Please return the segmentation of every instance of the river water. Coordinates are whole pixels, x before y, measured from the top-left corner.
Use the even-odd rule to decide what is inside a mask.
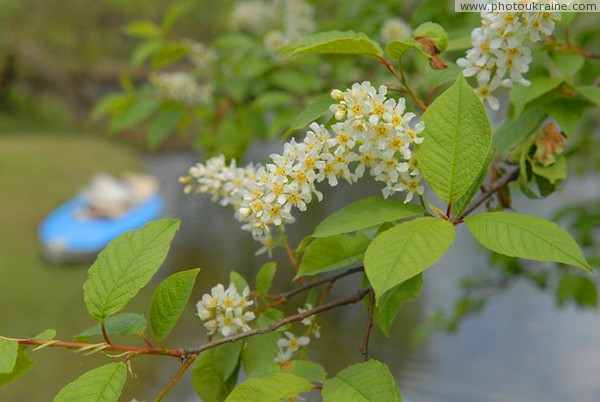
[[[489,256],[470,236],[463,224],[458,229],[455,243],[445,257],[425,273],[423,291],[420,299],[405,306],[392,329],[392,338],[387,339],[375,329],[371,345],[371,356],[388,364],[406,398],[412,402],[572,402],[600,402],[600,315],[597,311],[580,310],[570,306],[558,309],[553,294],[539,290],[526,281],[521,281],[492,297],[483,311],[464,320],[457,333],[434,332],[415,347],[409,342],[412,331],[425,322],[435,309],[450,310],[458,292],[459,279],[486,270],[489,265]],[[177,180],[198,157],[191,153],[165,153],[146,157],[147,169],[161,179],[166,200],[165,216],[182,218],[182,226],[168,260],[171,269],[204,268],[199,277],[201,291],[205,291],[218,282],[227,282],[227,272],[233,268],[251,279],[267,257],[254,257],[254,251],[259,247],[233,218],[231,209],[214,204],[205,195],[184,195]],[[320,320],[323,327],[322,337],[311,345],[310,357],[326,366],[330,374],[361,359],[359,351],[366,311],[361,304],[324,314]],[[322,218],[352,201],[379,192],[378,185],[365,180],[352,186],[341,185],[333,191],[325,191],[325,201],[314,206],[289,229],[293,243],[310,232]],[[600,181],[592,178],[571,181],[565,190],[541,201],[515,199],[514,205],[518,211],[549,217],[560,207],[600,198]],[[359,284],[360,278],[348,278],[337,284],[330,298],[352,294]],[[280,147],[276,144],[259,144],[250,151],[249,159],[259,161]],[[199,400],[187,386],[177,386],[171,400]],[[277,255],[282,267],[286,267],[286,261]]]

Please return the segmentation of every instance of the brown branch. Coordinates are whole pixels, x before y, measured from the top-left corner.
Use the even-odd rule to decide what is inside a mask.
[[[363,341],[360,350],[362,355],[363,361],[368,361],[368,352],[370,335],[373,324],[374,307],[375,303],[375,297],[374,293],[371,288],[369,291],[369,305],[367,319],[364,332]]]
[[[519,177],[520,169],[521,168],[517,168],[512,171],[497,181],[492,184],[487,191],[474,201],[456,218],[454,222],[457,223],[461,222],[463,218],[467,216],[491,197],[497,192],[509,183],[515,180]]]
[[[190,354],[187,358],[182,365],[176,374],[166,387],[162,390],[156,398],[154,402],[160,402],[179,380],[196,359],[197,355],[195,354]]]
[[[184,350],[184,356],[188,356],[193,354],[198,355],[204,351],[224,344],[231,343],[253,336],[272,332],[285,325],[302,320],[306,318],[320,313],[329,310],[342,306],[356,303],[363,299],[370,291],[370,288],[364,288],[351,296],[318,306],[312,309],[283,318],[266,327],[256,329],[236,335],[212,341],[193,349],[188,349]]]
[[[101,331],[103,337],[105,341],[108,345],[112,345],[112,343],[109,338],[105,326],[104,322],[100,323]]]
[[[276,298],[287,300],[295,295],[311,289],[311,288],[319,286],[323,284],[334,283],[338,280],[344,277],[363,271],[365,267],[361,266],[349,269],[341,273],[328,278],[313,282],[307,284],[299,288],[286,292],[279,294]]]

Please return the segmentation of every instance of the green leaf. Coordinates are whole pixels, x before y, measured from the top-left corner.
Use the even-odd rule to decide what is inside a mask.
[[[319,224],[312,235],[314,237],[327,237],[335,235],[358,231],[382,224],[420,215],[424,212],[421,207],[411,203],[407,204],[399,200],[390,199],[386,200],[378,197],[373,197],[360,200],[350,204],[330,215]]]
[[[52,329],[46,329],[34,337],[33,339],[42,340],[51,340],[55,338],[57,333],[56,330]]]
[[[12,372],[16,362],[17,358],[18,349],[19,345],[17,341],[13,340],[1,339],[0,337],[0,373],[8,373]]]
[[[235,271],[231,271],[229,276],[230,278],[230,282],[233,283],[237,291],[241,294],[242,294],[245,289],[250,287],[249,286],[245,278],[241,275]]]
[[[150,148],[154,149],[160,145],[178,126],[184,115],[184,111],[177,108],[172,108],[162,112],[151,119],[149,123],[148,136],[148,143]]]
[[[175,233],[179,227],[180,223],[178,219],[161,219],[147,224],[140,229],[128,232],[113,240],[99,255],[89,270],[87,279],[83,286],[84,298],[89,314],[102,323],[107,317],[116,313],[125,307],[128,303],[149,281],[164,261]]]
[[[329,31],[322,32],[309,36],[301,41],[285,47],[279,52],[289,54],[290,57],[307,54],[349,54],[376,57],[381,57],[383,54],[382,50],[378,43],[372,40],[364,33],[357,33],[353,31]]]
[[[162,36],[163,32],[161,28],[152,22],[144,20],[134,21],[128,24],[124,29],[125,33],[136,38],[149,39],[157,38]]]
[[[149,40],[143,42],[135,47],[131,55],[130,60],[131,65],[135,67],[139,67],[149,59],[153,55],[157,52],[164,46],[165,42],[162,40]]]
[[[573,53],[566,53],[552,52],[551,55],[552,60],[554,63],[563,74],[564,78],[568,78],[579,72],[585,63],[585,57],[579,54]]]
[[[329,112],[329,108],[334,102],[329,95],[324,95],[317,98],[306,107],[303,111],[299,113],[293,121],[289,130],[281,138],[282,142],[297,130],[309,126],[314,121]]]
[[[238,364],[243,342],[237,342],[232,344],[225,344],[206,351],[201,354],[193,365],[191,374],[192,384],[194,388],[203,401],[208,402],[223,402],[233,389],[237,378],[237,373],[236,371]]]
[[[326,372],[324,368],[320,365],[316,363],[309,361],[298,360],[294,360],[284,364],[275,364],[280,367],[280,372],[285,373],[292,374],[306,379],[312,382],[323,382],[326,377]]]
[[[116,335],[139,334],[143,333],[147,325],[145,317],[141,314],[127,313],[121,313],[107,318],[105,322],[105,328],[108,335]],[[102,336],[102,332],[100,324],[96,324],[96,325],[81,332],[75,336],[76,341],[86,342],[91,336]]]
[[[330,237],[318,238],[309,245],[302,259],[296,278],[304,276],[311,276],[347,267],[363,260],[364,254],[370,242],[369,238],[365,236],[336,235]]]
[[[586,277],[572,274],[565,272],[561,278],[556,293],[558,303],[562,308],[567,302],[572,301],[579,307],[597,307],[598,303],[598,294],[596,285],[594,281]]]
[[[385,51],[388,56],[393,59],[397,61],[401,59],[408,50],[413,49],[417,49],[426,56],[429,56],[423,52],[423,48],[422,44],[416,43],[413,38],[409,38],[403,41],[399,40],[394,40],[390,42],[386,45]]]
[[[402,402],[402,397],[392,375],[386,365],[376,360],[370,360],[366,362],[350,366],[341,371],[334,377],[326,380],[323,384],[322,394],[324,402],[378,402],[382,401],[391,402]]]
[[[74,381],[64,387],[52,401],[56,402],[117,402],[127,377],[127,368],[125,363],[112,363],[92,370],[84,374]]]
[[[170,276],[158,285],[153,294],[150,309],[150,322],[153,333],[156,339],[160,342],[169,334],[177,322],[183,312],[192,292],[196,278],[201,268],[198,268],[176,273]]]
[[[366,252],[364,261],[366,274],[376,294],[378,306],[387,291],[427,269],[442,257],[454,240],[454,226],[446,220],[424,217],[400,224],[386,231],[374,239]]]
[[[273,308],[267,307],[269,308],[265,308],[264,312],[257,317],[256,323],[259,328],[266,327],[285,317],[284,313],[280,310]],[[277,329],[276,331],[282,331],[284,327],[289,328],[289,325],[287,325]]]
[[[0,387],[4,386],[13,380],[17,378],[26,372],[32,367],[34,363],[30,359],[25,351],[26,347],[22,344],[18,349],[16,360],[11,372],[9,373],[4,373],[0,374]]]
[[[590,265],[586,260],[581,250],[573,238],[562,228],[553,223],[537,217],[525,214],[500,212],[478,214],[470,216],[465,219],[466,224],[473,235],[483,246],[499,254],[539,261],[558,262],[583,268],[592,272]]]
[[[137,99],[129,105],[130,106],[120,114],[114,117],[111,121],[108,129],[110,133],[114,133],[129,129],[141,123],[149,117],[158,107],[159,103],[158,99],[151,97],[143,97],[138,99]]]
[[[416,148],[416,154],[419,161],[419,166],[425,179],[439,197],[451,203],[460,198],[477,178],[487,157],[491,143],[491,127],[485,110],[481,101],[465,80],[460,74],[455,83],[433,102],[421,118],[425,123],[425,129],[423,133],[424,141]]]
[[[260,295],[265,296],[269,292],[274,277],[277,269],[277,262],[268,262],[261,267],[257,273],[255,283],[256,281],[257,290]]]
[[[90,115],[91,121],[96,121],[102,117],[111,113],[130,102],[130,95],[125,93],[114,93],[105,96],[95,105]]]
[[[388,337],[390,336],[390,328],[401,307],[407,302],[415,299],[419,297],[421,291],[422,281],[422,275],[418,274],[387,291],[381,298],[379,305],[375,310],[374,315],[374,319],[384,334]]]
[[[577,92],[584,96],[584,97],[592,102],[597,106],[600,106],[600,87],[594,86],[577,86],[576,88]]]
[[[471,36],[472,35],[469,34],[465,35],[449,39],[449,43],[447,48],[445,49],[448,51],[466,50],[472,47],[472,41]]]
[[[426,69],[425,74],[432,87],[438,87],[443,86],[449,84],[453,82],[457,79],[458,75],[462,74],[462,69],[454,63],[450,62],[446,62],[447,68],[441,70],[437,69],[433,69],[429,64],[425,67]]]
[[[295,396],[303,392],[309,392],[312,388],[312,383],[306,379],[295,375],[282,373],[276,373],[266,377],[256,378],[247,380],[232,392],[226,400],[226,402],[278,402]]]
[[[478,176],[476,179],[462,196],[452,204],[452,215],[456,217],[460,215],[469,204],[475,195],[480,189],[488,174],[489,168],[494,158],[495,152],[493,148],[490,148],[486,162],[484,163]]]
[[[249,378],[267,375],[273,372],[272,370],[273,360],[276,356],[278,352],[277,341],[281,336],[281,334],[277,332],[268,333],[251,337],[247,340],[247,344],[242,353],[242,363],[244,372]]]
[[[497,150],[498,154],[502,155],[510,149],[522,139],[527,137],[537,129],[545,118],[546,114],[542,108],[535,108],[521,114],[517,117],[508,121],[508,122],[498,129],[493,138],[493,145]]]
[[[551,91],[560,85],[563,81],[562,79],[543,77],[536,77],[531,80],[531,85],[529,86],[516,85],[511,88],[509,92],[509,97],[515,109],[515,116],[518,116],[524,109],[527,104],[532,101]]]
[[[574,135],[578,127],[580,126],[585,109],[591,105],[587,101],[575,99],[560,99],[544,105],[545,111],[553,118],[554,118],[560,127],[561,130],[568,135]]]
[[[568,172],[567,160],[564,155],[560,155],[552,165],[545,167],[536,163],[531,163],[532,170],[535,175],[540,176],[545,178],[553,185],[562,180],[566,180]]]

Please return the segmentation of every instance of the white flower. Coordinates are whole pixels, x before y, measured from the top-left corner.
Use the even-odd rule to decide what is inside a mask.
[[[205,328],[209,331],[209,335],[213,335],[219,332],[225,337],[233,335],[239,332],[246,332],[250,330],[248,323],[255,318],[255,314],[246,309],[253,304],[253,300],[248,300],[249,290],[247,287],[240,295],[234,285],[230,284],[226,290],[221,283],[212,288],[210,294],[204,294],[201,299],[197,304],[198,315],[202,321],[204,321]]]
[[[380,32],[381,37],[385,43],[395,40],[402,40],[406,39],[410,36],[412,31],[410,25],[400,18],[393,18],[384,22]]]
[[[203,85],[197,83],[194,77],[187,73],[181,72],[161,72],[159,73],[153,73],[150,77],[150,82],[160,98],[183,103],[189,106],[196,106],[212,102],[212,96],[214,88],[211,82]]]

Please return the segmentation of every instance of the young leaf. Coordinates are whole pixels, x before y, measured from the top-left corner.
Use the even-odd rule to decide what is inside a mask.
[[[237,291],[241,294],[246,288],[250,288],[245,278],[241,275],[235,271],[231,271],[229,277],[230,275],[230,282],[233,283]]]
[[[334,102],[330,95],[322,95],[313,101],[302,111],[293,120],[289,129],[281,138],[282,142],[297,130],[306,127],[311,123],[319,118],[329,112],[329,108]]]
[[[89,314],[94,318],[102,322],[109,316],[114,314],[124,308],[127,304],[149,281],[159,268],[166,256],[175,233],[179,227],[179,220],[173,219],[162,219],[147,224],[143,228],[126,233],[113,240],[99,255],[89,270],[87,279],[83,286],[84,298]]]
[[[477,177],[487,157],[491,143],[491,126],[482,103],[473,90],[460,74],[455,83],[433,102],[422,117],[425,124],[425,129],[423,133],[424,140],[416,150],[420,168],[425,179],[439,197],[449,202],[453,202],[462,196]]]
[[[257,290],[259,294],[263,296],[267,294],[270,290],[273,279],[277,269],[277,262],[268,262],[261,267],[257,273],[255,283],[256,281]]]
[[[498,154],[502,155],[514,146],[518,142],[522,139],[530,135],[533,131],[537,129],[546,116],[546,114],[542,108],[535,108],[521,114],[517,117],[508,121],[508,122],[498,129],[493,138],[493,145],[497,150]]]
[[[222,402],[233,389],[236,383],[239,358],[243,343],[237,342],[232,344],[225,344],[215,348],[207,350],[201,354],[193,365],[191,374],[192,384],[197,393],[204,402]]]
[[[125,313],[121,313],[107,318],[105,322],[105,329],[108,335],[122,335],[143,333],[146,328],[147,323],[143,315],[132,313]],[[98,324],[81,332],[75,336],[75,339],[81,342],[87,341],[92,336],[102,336],[101,326]]]
[[[131,128],[141,123],[148,118],[151,114],[155,112],[159,105],[158,98],[144,96],[140,98],[133,100],[122,113],[112,118],[108,130],[111,134]]]
[[[273,360],[276,356],[278,352],[277,341],[281,336],[281,334],[277,332],[272,332],[248,338],[246,347],[242,350],[242,359],[243,371],[249,378],[267,375],[272,373]]]
[[[341,371],[334,377],[326,380],[323,384],[322,394],[324,402],[354,401],[359,402],[377,402],[381,401],[392,402],[402,402],[402,397],[392,375],[386,365],[376,360],[370,360],[363,363],[353,365],[346,368]]]
[[[531,80],[531,85],[526,87],[521,85],[516,85],[511,88],[509,92],[509,97],[515,109],[515,116],[518,116],[524,109],[526,105],[530,102],[551,91],[560,85],[563,81],[562,79],[543,77],[537,77]]]
[[[373,197],[360,200],[350,204],[330,215],[319,224],[312,235],[314,237],[325,237],[352,232],[379,225],[386,222],[390,222],[416,216],[423,214],[423,209],[419,206],[410,203],[406,204],[399,200],[387,200],[377,197]]]
[[[490,164],[492,163],[495,153],[494,149],[490,148],[487,159],[483,165],[482,164],[481,170],[478,176],[463,195],[453,203],[452,208],[452,212],[453,216],[459,216],[469,204],[475,195],[480,189],[488,174]]]
[[[17,341],[4,339],[0,339],[0,373],[8,373],[12,372],[15,365],[17,359],[18,347],[19,346]]]
[[[378,43],[373,41],[364,33],[357,33],[353,31],[329,31],[322,32],[312,35],[297,43],[292,44],[284,48],[279,52],[289,54],[289,57],[306,54],[349,54],[376,57],[381,57],[383,54],[382,50]]]
[[[415,299],[420,295],[422,283],[422,275],[418,274],[386,292],[381,299],[378,308],[375,309],[374,315],[374,319],[384,334],[388,337],[390,336],[390,328],[395,318],[403,304],[411,300]]]
[[[57,333],[56,330],[52,329],[46,329],[34,337],[33,339],[44,340],[51,340],[55,338]]]
[[[131,36],[138,38],[146,39],[157,38],[162,36],[163,32],[161,28],[152,22],[144,20],[140,20],[138,21],[134,21],[128,24],[124,29],[125,33]]]
[[[176,273],[170,276],[157,286],[152,297],[150,312],[150,322],[153,333],[156,339],[160,342],[169,334],[177,322],[187,304],[193,289],[196,278],[201,268],[198,268]]]
[[[409,38],[403,41],[398,40],[394,40],[390,42],[386,45],[385,51],[387,55],[391,58],[395,60],[400,60],[408,50],[415,48],[427,56],[423,51],[423,47],[422,44],[416,43],[413,38]]]
[[[323,382],[326,377],[326,372],[324,368],[320,365],[316,363],[310,361],[298,360],[292,360],[285,365],[275,363],[280,372],[292,374],[306,379],[310,381],[317,382]]]
[[[442,257],[454,240],[454,227],[449,221],[428,217],[424,217],[400,224],[386,231],[374,239],[366,252],[364,261],[366,274],[376,294],[378,306],[387,291],[427,269]]]
[[[336,235],[329,237],[319,238],[312,242],[308,247],[301,262],[299,271],[296,277],[311,276],[350,266],[363,260],[364,254],[371,240],[365,236]]]
[[[125,363],[112,363],[92,370],[84,374],[74,381],[64,387],[53,400],[53,402],[90,402],[94,401],[111,402],[117,402],[127,377],[127,367]]]
[[[556,120],[562,131],[568,135],[574,135],[576,130],[580,125],[584,113],[587,107],[591,105],[589,102],[583,100],[573,99],[559,99],[544,106],[545,111]]]
[[[16,360],[11,372],[9,373],[0,373],[0,388],[23,374],[29,370],[33,365],[33,361],[31,361],[26,352],[26,347],[22,344],[18,349]]]
[[[499,254],[539,261],[558,262],[583,268],[589,271],[593,272],[576,242],[565,230],[554,223],[534,216],[516,213],[498,212],[475,214],[466,218],[465,222],[473,235],[483,246]]]
[[[303,392],[309,392],[312,388],[312,383],[306,379],[292,374],[280,373],[275,373],[266,377],[250,379],[246,381],[233,391],[226,400],[226,402],[278,402],[295,396]]]

